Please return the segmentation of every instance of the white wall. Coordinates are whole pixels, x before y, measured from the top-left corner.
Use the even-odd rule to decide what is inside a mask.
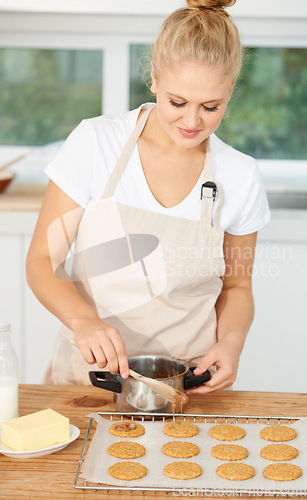
[[[155,14],[162,15],[166,15],[176,9],[185,5],[185,0],[179,0],[145,0],[118,0],[115,2],[108,0],[74,0],[48,0],[48,2],[42,2],[42,0],[0,0],[0,9],[7,11],[41,12],[88,13],[123,14],[133,15],[145,13],[150,15]],[[245,16],[274,17],[295,17],[300,18],[307,15],[306,0],[295,0],[295,4],[285,0],[249,0],[237,0],[237,4],[229,9],[235,17]]]

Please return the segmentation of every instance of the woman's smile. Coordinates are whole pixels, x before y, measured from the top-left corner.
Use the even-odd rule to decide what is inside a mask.
[[[197,136],[201,131],[202,130],[189,130],[178,127],[179,132],[181,133],[183,137],[188,138],[193,138]]]

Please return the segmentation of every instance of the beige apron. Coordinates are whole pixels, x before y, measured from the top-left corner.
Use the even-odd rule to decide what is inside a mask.
[[[194,221],[122,205],[112,200],[112,195],[138,140],[153,106],[149,106],[139,119],[109,179],[101,199],[85,212],[79,226],[75,245],[72,275],[81,295],[95,307],[100,317],[108,324],[118,329],[125,343],[128,356],[138,354],[152,354],[172,356],[182,359],[191,365],[197,364],[216,341],[216,320],[215,303],[221,291],[225,265],[223,254],[223,231],[219,223],[220,214],[223,202],[222,191],[212,183],[212,167],[211,154],[208,138],[205,163],[202,175],[201,219]],[[78,349],[70,343],[74,332],[62,326],[57,339],[53,358],[46,382],[60,384],[89,384],[88,371],[99,370],[98,366],[87,364]],[[209,187],[202,186],[209,181]]]

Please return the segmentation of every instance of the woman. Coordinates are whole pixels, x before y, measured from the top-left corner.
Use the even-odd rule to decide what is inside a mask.
[[[85,120],[74,130],[46,171],[50,179],[27,259],[27,279],[37,298],[63,322],[46,382],[88,384],[89,365],[96,364],[96,369],[106,368],[127,378],[128,366],[127,355],[147,353],[176,356],[197,367],[193,374],[198,375],[210,368],[214,374],[210,381],[187,392],[204,393],[229,387],[235,380],[240,356],[254,313],[251,281],[257,231],[269,221],[269,210],[263,185],[254,160],[224,144],[214,134],[224,115],[241,67],[242,51],[237,29],[224,9],[236,0],[188,0],[186,8],[178,9],[164,22],[153,50],[151,67],[152,91],[156,96],[156,105],[146,104],[128,113]],[[74,259],[69,273],[63,263],[73,242]]]

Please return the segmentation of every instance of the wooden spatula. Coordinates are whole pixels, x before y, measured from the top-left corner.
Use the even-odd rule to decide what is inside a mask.
[[[165,398],[172,403],[179,405],[183,404],[187,402],[188,398],[184,392],[181,392],[166,384],[162,382],[142,375],[130,369],[129,370],[129,374],[134,378],[150,387],[154,391]]]
[[[1,166],[0,167],[0,171],[5,170],[10,166],[17,162],[22,160],[25,156],[25,154],[23,154],[7,162]]]

